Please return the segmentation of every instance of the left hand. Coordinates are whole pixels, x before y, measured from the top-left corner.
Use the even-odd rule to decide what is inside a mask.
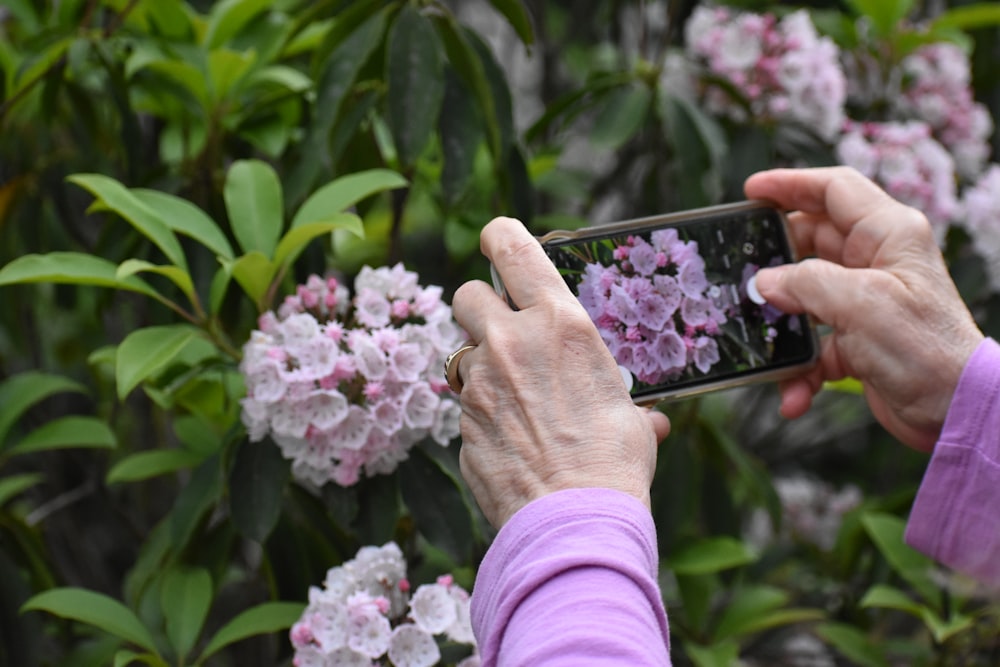
[[[630,494],[649,506],[649,491],[655,469],[657,444],[670,432],[666,415],[634,406],[615,362],[591,320],[534,237],[517,220],[500,217],[490,222],[481,233],[481,249],[498,271],[510,296],[520,309],[515,311],[487,284],[477,280],[461,285],[453,300],[453,314],[477,346],[461,358],[459,372],[465,384],[461,394],[461,470],[487,519],[498,528],[527,503],[556,491],[571,488],[611,488]]]

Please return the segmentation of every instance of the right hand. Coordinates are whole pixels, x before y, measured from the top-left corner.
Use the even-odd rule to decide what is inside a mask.
[[[807,313],[833,330],[823,339],[819,364],[802,376],[781,383],[781,413],[791,419],[805,414],[824,382],[851,376],[861,381],[873,414],[891,434],[918,450],[930,452],[938,438],[954,392],[967,361],[984,337],[954,286],[925,215],[893,199],[865,176],[848,167],[795,170],[773,170],[752,175],[744,185],[747,197],[768,199],[788,210],[791,235],[801,257],[815,256],[792,265],[761,270],[757,276],[757,289],[768,302],[788,313]]]

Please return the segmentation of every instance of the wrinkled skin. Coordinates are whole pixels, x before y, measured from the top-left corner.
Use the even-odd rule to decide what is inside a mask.
[[[845,167],[802,170],[773,170],[752,175],[744,185],[747,197],[768,199],[793,212],[788,216],[793,240],[800,257],[811,257],[793,265],[758,272],[757,289],[768,302],[789,313],[807,313],[833,329],[822,341],[820,364],[804,375],[781,383],[781,413],[791,419],[805,414],[824,381],[852,377],[861,380],[872,413],[888,431],[913,448],[929,452],[935,444],[963,368],[983,337],[950,277],[927,220],[921,212],[897,202],[860,173]]]
[[[631,495],[648,505],[658,443],[669,433],[669,422],[664,414],[634,406],[615,363],[589,317],[532,236],[518,220],[498,217],[482,229],[481,250],[497,269],[519,311],[514,310],[487,284],[477,280],[462,285],[453,297],[453,314],[477,347],[460,358],[462,447],[460,457],[461,471],[489,522],[499,528],[522,506],[549,493],[570,488],[612,488]]]

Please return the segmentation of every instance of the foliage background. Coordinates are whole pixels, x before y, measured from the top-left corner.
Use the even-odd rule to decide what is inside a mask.
[[[188,236],[181,240],[209,347],[177,350],[160,365],[122,356],[119,346],[135,330],[179,325],[179,313],[134,291],[69,284],[58,272],[0,287],[0,639],[0,665],[197,664],[215,633],[242,611],[267,602],[287,601],[204,664],[275,665],[291,659],[285,629],[328,568],[351,557],[360,545],[399,541],[418,583],[450,571],[468,588],[491,535],[457,474],[457,448],[420,447],[397,474],[314,495],[289,482],[287,465],[268,448],[247,443],[239,422],[239,384],[234,355],[253,327],[256,312],[309,275],[330,270],[350,278],[361,266],[403,263],[450,294],[464,279],[489,277],[478,251],[478,228],[499,212],[518,215],[536,230],[661,212],[739,198],[741,180],[754,170],[792,161],[833,164],[831,148],[814,141],[789,152],[780,129],[714,122],[700,109],[660,103],[658,69],[668,46],[678,47],[696,0],[663,3],[660,24],[639,19],[658,3],[594,0],[459,2],[182,0],[7,0],[0,9],[0,266],[31,253],[80,252],[118,264],[133,258],[162,264],[162,247],[98,193],[67,178],[85,172],[184,198],[217,222],[230,243],[241,234],[225,189],[233,164],[254,158],[272,165],[281,183],[280,215],[288,219],[322,185],[346,175],[387,168],[406,178],[406,188],[373,187],[352,209],[364,224],[363,240],[340,230],[309,243],[265,289],[238,279],[216,300],[216,255]],[[673,434],[661,454],[653,498],[677,664],[829,664],[997,664],[998,606],[900,546],[898,534],[926,460],[900,446],[879,428],[849,388],[827,393],[807,418],[791,424],[778,420],[774,388],[760,387],[670,405]],[[863,500],[834,524],[837,540],[826,548],[800,535],[756,544],[748,527],[764,512],[776,523],[793,519],[776,480],[806,478],[812,495],[857,486]],[[968,2],[744,2],[728,3],[761,12],[809,5],[817,24],[833,33],[866,12],[931,19]],[[120,600],[149,632],[149,645],[80,607],[38,604],[52,612],[20,610],[27,599],[53,587],[78,587]],[[964,24],[976,95],[999,118],[1000,76],[996,20]],[[984,288],[983,268],[956,231],[948,247],[953,273],[986,332],[1000,335],[998,297]],[[147,276],[163,298],[180,303],[186,291],[167,274]],[[898,50],[913,31],[894,19],[883,38]],[[211,584],[186,599],[164,593],[179,582],[205,582]],[[60,433],[38,437],[38,429],[69,416]],[[201,615],[205,624],[180,631],[177,620]],[[138,380],[135,391],[121,391],[123,370]]]

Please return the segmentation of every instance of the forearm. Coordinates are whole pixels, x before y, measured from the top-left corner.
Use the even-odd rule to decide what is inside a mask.
[[[943,563],[987,583],[1000,584],[1000,344],[987,338],[977,349],[966,366],[953,399],[946,420],[912,510],[906,536],[908,543]]]
[[[473,621],[484,665],[669,665],[669,636],[665,611],[656,581],[657,563],[655,532],[649,510],[625,494],[603,489],[579,489],[556,493],[529,504],[514,516],[501,531],[480,568],[472,601]]]

